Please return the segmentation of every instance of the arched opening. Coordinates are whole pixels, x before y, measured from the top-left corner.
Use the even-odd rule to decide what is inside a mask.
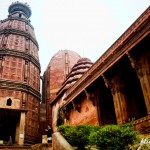
[[[9,106],[13,105],[12,104],[12,100],[10,98],[8,99],[7,100],[6,105]]]
[[[22,16],[22,14],[19,14],[19,18],[23,17]]]
[[[138,119],[147,115],[146,107],[145,103],[144,98],[141,87],[140,80],[138,79],[136,71],[129,65],[127,65],[123,70],[119,80],[120,84],[124,85],[124,91],[123,91],[125,95],[126,99],[126,105],[128,112],[127,111],[128,117],[128,119],[132,119],[133,118]]]
[[[97,88],[97,103],[98,103],[97,107],[98,111],[99,123],[101,125],[111,124],[115,124],[117,123],[116,118],[116,116],[114,106],[113,98],[111,93],[111,89],[106,87],[106,86],[102,78],[99,78],[96,82],[98,83]]]

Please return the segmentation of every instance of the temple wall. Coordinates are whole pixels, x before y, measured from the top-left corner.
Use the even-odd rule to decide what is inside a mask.
[[[27,18],[31,16],[30,9],[28,5],[21,3],[17,2],[8,7],[16,7],[14,10],[13,8],[7,18],[1,21],[0,26],[0,86],[1,84],[0,91],[0,96],[1,100],[0,104],[0,108],[3,108],[3,111],[10,109],[16,109],[15,111],[21,114],[20,121],[17,126],[17,135],[21,134],[21,138],[17,141],[21,144],[26,143],[34,143],[38,142],[39,136],[39,113],[41,95],[40,94],[40,66],[38,52],[38,44],[35,36],[34,29]],[[20,4],[23,9],[20,11],[16,11],[16,9],[20,9]],[[28,10],[30,15],[22,15],[27,12]]]
[[[98,125],[97,109],[97,107],[92,105],[94,104],[93,103],[85,97],[85,99],[84,97],[81,101],[80,99],[80,106],[79,111],[73,108],[71,110],[69,113],[69,119],[68,124],[75,125],[81,124],[85,124]]]
[[[0,97],[1,101],[0,99],[0,108],[4,108],[15,109],[20,109],[20,100],[19,99],[15,99],[12,97],[3,97],[5,98]],[[12,104],[10,105],[11,106],[7,105],[7,100],[10,98],[12,100]]]
[[[0,74],[2,79],[5,79],[19,81],[23,81],[24,79],[24,70],[25,60],[21,59],[22,58],[17,58],[13,56],[4,56],[3,58],[1,68],[2,66],[2,72]]]

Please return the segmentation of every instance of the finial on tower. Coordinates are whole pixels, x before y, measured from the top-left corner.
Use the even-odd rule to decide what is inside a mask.
[[[19,11],[23,12],[26,16],[28,19],[30,17],[32,12],[31,11],[30,6],[26,3],[24,3],[17,1],[15,2],[14,2],[9,6],[8,10],[9,14],[12,14]]]

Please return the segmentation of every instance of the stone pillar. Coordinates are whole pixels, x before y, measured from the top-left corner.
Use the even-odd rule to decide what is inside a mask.
[[[143,94],[147,110],[147,114],[150,115],[150,74],[149,65],[148,61],[147,64],[144,63],[146,58],[143,59],[141,64],[140,64],[137,62],[136,61],[128,52],[127,55],[130,61],[132,68],[135,69],[136,73],[137,73],[137,77],[139,78]]]
[[[16,127],[15,142],[16,143],[18,144],[19,142],[19,128],[20,122],[18,120]]]
[[[21,112],[20,116],[20,120],[19,133],[19,139],[18,143],[19,145],[23,145],[24,143],[25,129],[25,112]]]
[[[143,94],[146,106],[147,110],[147,114],[150,115],[150,73],[146,73],[146,71],[142,71],[143,75],[142,73],[142,76],[139,76],[140,81]]]
[[[123,85],[118,83],[112,82],[104,75],[102,75],[102,77],[104,81],[106,87],[111,89],[111,92],[113,97],[115,112],[116,116],[117,124],[121,124],[126,122],[127,120],[128,122],[128,116],[127,111],[128,113],[127,106],[126,97],[124,93],[124,87]]]
[[[128,113],[127,106],[126,97],[124,93],[123,87],[116,85],[115,87],[111,88],[112,95],[113,97],[115,112],[116,116],[117,124],[122,124],[128,121],[128,116],[127,111]]]

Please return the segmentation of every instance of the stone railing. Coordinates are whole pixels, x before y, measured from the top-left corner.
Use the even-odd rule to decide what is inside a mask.
[[[53,141],[52,139],[52,144],[53,150],[74,150],[74,149],[64,138],[60,133],[61,132],[57,132],[53,133],[52,137]]]
[[[139,132],[145,134],[150,133],[150,116],[147,116],[140,119],[136,120],[135,120],[133,124],[134,124],[134,128],[139,131],[141,131]]]

